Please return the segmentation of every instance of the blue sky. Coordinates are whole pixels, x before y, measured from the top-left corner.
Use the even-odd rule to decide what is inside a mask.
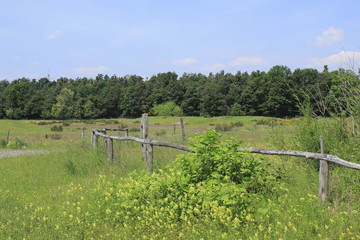
[[[205,73],[223,71],[232,73],[258,70],[268,71],[273,65],[286,65],[292,69],[312,67],[322,70],[324,64],[329,65],[331,70],[341,67],[360,67],[360,0],[308,0],[296,1],[274,0],[185,0],[181,1],[145,0],[73,0],[49,1],[41,0],[13,0],[2,1],[0,9],[0,79],[14,80],[21,77],[36,78],[46,77],[49,71],[52,80],[62,77],[95,77],[98,73],[121,76],[132,74],[148,77],[161,72],[174,71],[180,75],[184,73]]]

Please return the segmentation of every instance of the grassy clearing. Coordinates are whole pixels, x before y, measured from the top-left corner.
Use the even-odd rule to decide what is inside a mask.
[[[272,164],[271,172],[280,172],[281,180],[275,192],[254,200],[251,204],[251,209],[240,222],[229,213],[214,205],[211,209],[214,218],[194,218],[182,219],[177,222],[169,221],[168,216],[160,209],[147,209],[151,215],[146,215],[140,206],[133,206],[127,211],[117,212],[117,194],[129,194],[137,189],[135,175],[144,175],[145,166],[141,158],[140,145],[132,142],[114,142],[116,165],[109,165],[101,145],[97,152],[91,148],[89,142],[89,132],[90,128],[117,127],[118,123],[106,123],[102,120],[91,123],[75,122],[65,126],[60,140],[45,139],[45,134],[50,132],[51,125],[38,125],[31,121],[14,121],[0,120],[0,138],[5,138],[7,130],[11,130],[11,138],[17,137],[27,142],[28,149],[52,150],[46,154],[15,157],[0,158],[0,239],[7,239],[156,239],[336,239],[360,239],[360,199],[355,195],[345,195],[343,191],[360,187],[358,182],[348,176],[360,174],[354,170],[339,168],[332,169],[330,181],[330,204],[325,208],[320,206],[317,200],[317,171],[303,159],[268,156],[263,157],[264,161]],[[244,146],[267,147],[288,146],[288,140],[279,137],[279,130],[284,135],[294,132],[291,124],[278,125],[274,131],[270,125],[256,125],[254,120],[267,119],[258,117],[240,117],[194,118],[184,118],[188,135],[213,127],[218,123],[243,122],[244,126],[223,133],[223,138],[233,137],[242,141]],[[181,143],[181,136],[173,136],[172,126],[178,122],[178,118],[150,117],[150,134],[152,138]],[[165,148],[154,148],[155,171],[160,174],[167,165],[172,165],[172,161],[181,152]],[[139,127],[139,119],[115,119],[131,128]],[[81,126],[87,127],[86,139],[81,139]],[[143,198],[138,194],[139,202]],[[155,133],[164,130],[160,135]]]

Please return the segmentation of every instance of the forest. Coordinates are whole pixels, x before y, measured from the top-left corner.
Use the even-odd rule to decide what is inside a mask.
[[[121,77],[98,74],[95,78],[81,78],[71,79],[63,77],[51,82],[48,78],[34,79],[22,78],[10,81],[6,80],[0,81],[0,119],[82,119],[115,118],[119,117],[134,118],[139,117],[143,112],[148,112],[153,115],[161,115],[158,109],[166,105],[172,109],[167,115],[198,116],[208,117],[221,116],[254,116],[293,117],[301,115],[301,107],[307,104],[313,105],[318,115],[326,116],[331,112],[341,112],[344,107],[342,103],[348,103],[347,97],[352,97],[353,93],[351,89],[359,89],[359,75],[353,71],[340,68],[331,72],[325,64],[323,71],[309,68],[292,70],[285,66],[276,65],[266,72],[262,71],[227,73],[223,71],[213,74],[205,75],[197,73],[185,73],[180,77],[174,72],[160,73],[147,79],[134,75],[128,75]]]

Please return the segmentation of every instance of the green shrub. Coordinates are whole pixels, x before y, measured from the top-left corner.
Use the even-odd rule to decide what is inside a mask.
[[[156,105],[152,108],[152,112],[154,115],[163,116],[182,116],[183,114],[182,109],[178,106],[175,104],[176,103],[171,101],[163,104]]]
[[[26,149],[27,145],[25,142],[17,138],[16,137],[15,141],[9,141],[6,146],[6,148],[13,149]]]
[[[61,125],[55,125],[51,127],[51,131],[62,132],[63,130],[63,126]]]
[[[234,125],[236,127],[241,127],[245,125],[241,122],[239,121],[237,122],[235,122]]]
[[[215,126],[215,130],[218,131],[223,131],[223,132],[232,130],[234,126],[234,124],[232,123],[226,123],[224,124],[216,124]]]
[[[0,148],[5,148],[6,147],[6,143],[5,139],[0,139]]]
[[[272,191],[275,184],[275,177],[266,171],[261,160],[243,152],[237,152],[240,143],[233,140],[220,141],[220,134],[213,130],[202,135],[197,136],[191,139],[192,143],[193,153],[181,156],[177,159],[174,167],[154,174],[135,173],[132,177],[121,179],[120,183],[114,183],[104,178],[97,187],[94,193],[97,198],[93,199],[99,207],[96,213],[92,209],[92,214],[99,214],[104,218],[127,225],[140,226],[134,223],[144,220],[140,225],[163,222],[164,224],[159,225],[160,231],[167,231],[168,226],[191,222],[195,223],[200,221],[204,223],[216,222],[220,224],[231,221],[241,222],[246,215],[255,211],[249,208],[251,202],[259,198],[265,192]],[[72,164],[68,169],[74,171]],[[165,223],[167,228],[161,229]]]

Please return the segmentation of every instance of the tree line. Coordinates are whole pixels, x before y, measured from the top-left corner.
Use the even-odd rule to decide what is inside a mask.
[[[171,102],[180,108],[183,116],[219,116],[230,115],[234,116],[251,115],[281,117],[291,117],[300,115],[300,109],[304,102],[317,106],[317,112],[324,115],[334,110],[341,110],[341,103],[346,102],[347,97],[344,93],[344,88],[359,88],[359,76],[350,70],[339,69],[330,72],[325,65],[323,71],[308,68],[291,71],[288,67],[276,65],[268,71],[238,72],[234,74],[222,72],[207,75],[188,73],[179,76],[174,72],[160,73],[148,79],[135,75],[128,75],[121,77],[98,74],[95,78],[60,78],[55,81],[51,81],[47,78],[35,79],[22,78],[11,81],[4,80],[0,81],[0,119],[84,119],[124,117],[131,118],[139,117],[143,112],[152,112],[153,107]]]

